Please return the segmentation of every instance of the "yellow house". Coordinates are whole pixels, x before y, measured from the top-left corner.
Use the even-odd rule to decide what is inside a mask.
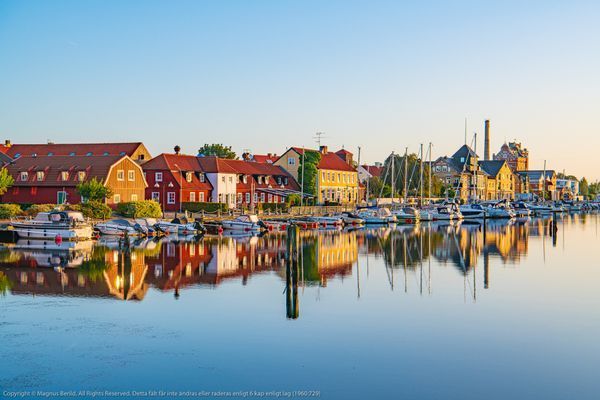
[[[329,152],[326,146],[321,146],[318,152],[320,153],[320,160],[317,166],[317,188],[316,199],[317,203],[322,204],[326,202],[334,202],[342,204],[352,204],[358,202],[359,198],[359,188],[358,173],[353,164],[352,154],[346,150],[341,150],[335,153]],[[302,176],[299,170],[304,152],[317,152],[316,150],[293,147],[282,154],[274,164],[282,167],[288,171],[301,185],[302,183]]]
[[[516,182],[516,177],[505,160],[487,160],[485,161],[480,161],[481,168],[486,174],[486,200],[514,199]]]

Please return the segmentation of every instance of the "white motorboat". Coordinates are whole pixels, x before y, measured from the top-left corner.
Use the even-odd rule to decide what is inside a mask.
[[[420,212],[416,208],[407,206],[393,211],[393,215],[395,216],[398,223],[409,224],[417,224],[420,220]]]
[[[515,213],[507,200],[500,200],[502,201],[489,203],[485,207],[488,218],[515,218]]]
[[[482,204],[472,203],[474,204],[462,205],[459,208],[461,213],[464,219],[484,219],[486,216],[486,210],[480,205]]]
[[[513,210],[515,214],[516,217],[527,217],[531,216],[533,212],[532,211],[527,204],[527,203],[521,201],[513,204]]]
[[[428,208],[419,209],[420,221],[433,221],[433,214],[432,210]]]
[[[542,203],[536,203],[529,205],[529,207],[533,213],[534,212],[537,215],[545,215],[553,213],[553,209],[550,205]]]
[[[365,224],[365,220],[362,218],[357,214],[350,212],[342,212],[340,216],[340,217],[345,225],[353,225],[351,226],[361,225]]]
[[[450,203],[448,204],[444,204],[436,207],[432,212],[432,221],[455,220],[459,220],[463,218],[459,208],[455,203]]]
[[[222,225],[224,229],[229,230],[239,231],[246,232],[257,232],[269,228],[254,214],[246,214],[238,217],[232,220],[226,220],[222,221]]]
[[[392,214],[388,208],[380,207],[382,208],[368,209],[361,210],[358,214],[359,217],[364,220],[366,224],[383,224],[392,223],[396,222],[396,217]]]
[[[103,235],[114,236],[123,236],[126,234],[131,237],[138,236],[147,236],[149,232],[148,228],[144,227],[138,223],[133,223],[127,220],[123,219],[115,219],[108,221],[99,223],[95,225],[95,229]]]
[[[12,219],[10,225],[19,238],[28,239],[55,240],[86,240],[91,238],[93,233],[91,225],[86,221],[81,212],[69,211],[54,211],[50,212],[41,212],[33,219]]]
[[[168,234],[190,235],[194,235],[201,234],[206,232],[206,228],[199,222],[190,222],[185,218],[174,218],[171,222],[165,221],[154,221],[153,226],[158,229],[158,230]]]

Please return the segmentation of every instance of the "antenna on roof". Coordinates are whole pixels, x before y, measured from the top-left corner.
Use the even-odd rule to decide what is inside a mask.
[[[324,132],[316,132],[314,137],[313,137],[320,148],[321,144],[321,139],[324,137],[326,137]]]
[[[467,117],[465,117],[464,124],[464,143],[466,146],[467,142]]]

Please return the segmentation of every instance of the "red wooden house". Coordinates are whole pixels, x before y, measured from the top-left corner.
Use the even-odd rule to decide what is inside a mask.
[[[146,191],[146,198],[159,202],[165,211],[180,211],[184,202],[210,202],[213,188],[200,163],[198,157],[189,155],[163,153],[142,165],[148,184]]]

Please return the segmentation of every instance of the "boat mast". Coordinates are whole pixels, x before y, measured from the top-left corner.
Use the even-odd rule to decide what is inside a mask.
[[[392,206],[394,202],[395,192],[395,178],[394,165],[395,155],[393,150],[391,156],[392,157],[391,164],[391,179],[392,193],[391,191],[392,199]]]
[[[304,163],[305,149],[303,145],[302,156],[302,168],[301,187],[301,195],[300,206],[303,206],[304,192],[304,169],[305,161]]]
[[[358,172],[361,167],[360,164],[361,148],[362,147],[358,146],[358,160],[357,175],[358,175]],[[357,192],[356,202],[358,205],[359,200],[358,195],[360,191],[359,189]],[[358,184],[360,187],[360,180],[358,176],[357,177],[358,179]]]
[[[408,147],[405,148],[404,167],[404,204],[408,203],[407,202],[408,196],[408,160],[407,155],[408,157]]]
[[[433,143],[429,142],[429,173],[428,192],[429,202],[431,202],[432,194],[432,161],[431,163],[432,157],[432,144]]]
[[[423,149],[423,145],[421,142],[420,147],[420,205],[422,208],[423,204],[423,156],[424,158]]]
[[[542,202],[545,202],[545,198],[546,174],[546,160],[544,160],[544,166],[542,180]]]
[[[476,164],[473,170],[473,178],[474,182],[473,187],[473,197],[476,201],[477,199],[477,183],[478,185],[477,173],[478,163]],[[477,134],[475,131],[474,136],[474,152],[476,158],[477,156]]]

